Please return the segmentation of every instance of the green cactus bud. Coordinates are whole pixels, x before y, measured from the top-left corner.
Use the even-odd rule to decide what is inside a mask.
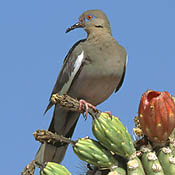
[[[116,159],[113,156],[110,151],[109,151],[105,148],[98,142],[94,140],[90,139],[86,137],[87,138],[83,138],[79,139],[73,147],[73,149],[75,153],[81,160],[85,161],[90,164],[103,168],[110,168],[115,165],[118,165],[118,163]]]
[[[145,175],[145,173],[143,167],[139,158],[137,157],[136,157],[133,159],[128,161],[127,165],[127,169],[128,175]]]
[[[168,147],[163,147],[162,149],[161,147],[159,154],[158,153],[158,158],[163,169],[164,173],[164,174],[169,175],[174,175],[175,173],[175,158],[172,154],[172,152],[170,148]]]
[[[71,175],[71,173],[63,166],[59,164],[52,162],[48,162],[45,167],[41,170],[41,175]]]
[[[151,175],[164,175],[164,173],[159,161],[155,153],[156,152],[151,152],[151,150],[150,149],[146,147],[142,147],[141,150],[143,154],[142,155],[142,162],[144,169],[146,173],[146,174]]]
[[[98,139],[101,144],[109,150],[127,159],[129,159],[135,152],[136,151],[133,144],[131,137],[126,129],[117,117],[113,116],[109,116],[109,114],[105,113],[101,113],[99,117],[94,119],[93,121],[93,125],[92,129],[94,136]]]

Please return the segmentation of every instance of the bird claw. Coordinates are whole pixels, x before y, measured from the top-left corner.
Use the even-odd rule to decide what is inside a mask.
[[[93,105],[87,102],[86,101],[81,99],[79,102],[80,102],[79,110],[81,111],[85,110],[85,115],[83,112],[83,115],[86,121],[87,117],[89,108],[93,109],[96,113],[97,110],[96,107]]]
[[[56,104],[58,100],[58,94],[53,94],[51,97],[51,102],[54,104]]]
[[[109,114],[107,115],[111,118],[109,119],[112,119],[112,115],[110,111],[106,111],[103,113]]]

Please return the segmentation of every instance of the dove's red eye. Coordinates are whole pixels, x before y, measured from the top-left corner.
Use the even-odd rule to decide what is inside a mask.
[[[87,15],[86,20],[88,21],[93,19],[95,17],[92,15]]]
[[[88,20],[90,20],[94,17],[90,15],[88,15],[87,19],[88,17]]]

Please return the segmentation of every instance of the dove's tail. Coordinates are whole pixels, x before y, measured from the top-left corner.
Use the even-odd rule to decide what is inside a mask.
[[[68,111],[56,105],[55,107],[53,116],[52,121],[48,130],[59,135],[63,135],[64,137],[71,138],[72,136],[79,117],[80,113],[76,112]],[[46,143],[41,144],[41,145],[36,155],[35,159],[39,164],[43,164],[45,162],[50,162],[48,161],[59,163],[63,160],[68,144],[64,143],[58,143],[58,142],[54,144]]]

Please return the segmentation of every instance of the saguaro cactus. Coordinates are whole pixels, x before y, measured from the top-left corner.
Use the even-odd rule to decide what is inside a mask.
[[[137,135],[137,140],[133,140],[127,130],[117,117],[98,111],[94,112],[89,108],[89,112],[93,117],[92,128],[93,133],[97,140],[93,140],[87,137],[76,140],[78,141],[73,141],[69,138],[62,137],[48,131],[40,130],[33,134],[37,140],[44,142],[63,142],[72,144],[73,149],[76,155],[82,160],[91,165],[89,171],[87,167],[87,175],[161,175],[175,175],[175,105],[174,98],[167,92],[160,92],[149,90],[142,95],[138,112],[139,115],[136,119],[136,126],[139,127],[134,130]],[[41,166],[41,175],[71,175],[71,173],[62,166],[53,162],[49,162]],[[66,95],[60,96],[58,94],[54,94],[54,102],[59,103],[64,107],[69,108],[69,110],[79,110],[79,102]],[[34,160],[23,174],[28,175],[33,173],[33,169],[28,173],[32,164],[38,164]]]

